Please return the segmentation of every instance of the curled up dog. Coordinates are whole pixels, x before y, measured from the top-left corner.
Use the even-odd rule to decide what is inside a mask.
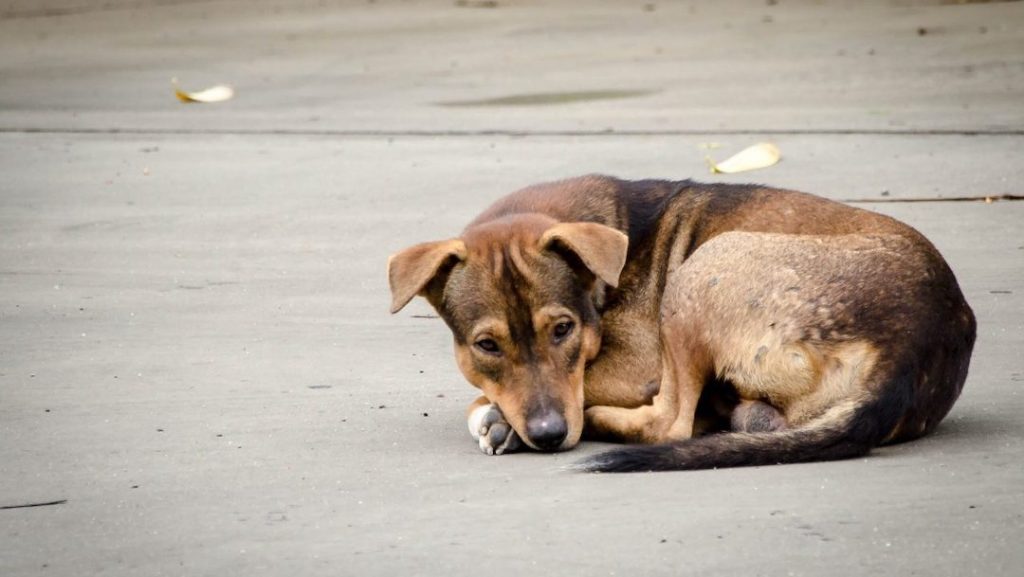
[[[914,439],[933,431],[955,402],[965,381],[975,336],[975,319],[949,266],[931,243],[911,227],[888,217],[799,192],[744,185],[710,185],[687,181],[625,181],[603,176],[589,176],[525,188],[501,199],[470,223],[459,237],[416,245],[392,256],[387,264],[394,313],[419,294],[429,301],[452,331],[457,364],[469,382],[483,393],[468,410],[469,428],[484,452],[498,455],[522,446],[545,451],[570,449],[584,436],[632,443],[582,462],[584,469],[599,471],[681,470],[841,459],[864,455],[874,446]]]

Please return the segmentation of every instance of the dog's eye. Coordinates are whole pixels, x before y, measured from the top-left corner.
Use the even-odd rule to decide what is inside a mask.
[[[569,321],[562,321],[555,325],[553,332],[554,336],[556,340],[561,340],[570,334],[574,326],[573,322]]]
[[[475,346],[481,350],[487,353],[492,354],[497,354],[501,351],[498,345],[493,339],[482,339],[475,342]]]

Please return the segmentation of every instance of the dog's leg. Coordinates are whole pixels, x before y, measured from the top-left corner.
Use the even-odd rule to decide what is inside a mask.
[[[647,405],[635,408],[628,408],[599,405],[589,407],[585,411],[585,432],[587,437],[602,440],[637,443],[646,443],[655,442],[658,430],[662,428],[658,424],[665,419],[659,419],[654,405]]]
[[[588,408],[585,414],[590,432],[596,436],[637,443],[658,443],[692,437],[697,404],[704,386],[706,372],[700,360],[708,357],[693,347],[697,341],[677,335],[671,326],[663,329],[662,380],[659,391],[651,404],[632,409],[606,406],[596,406]]]
[[[663,360],[662,387],[668,393],[664,402],[670,406],[662,410],[663,414],[672,418],[671,423],[661,425],[665,429],[654,442],[665,442],[690,438],[694,435],[694,426],[698,403],[706,382],[711,373],[710,357],[687,315],[675,315],[663,319],[662,330],[662,356]]]
[[[659,443],[690,438],[694,435],[694,425],[698,403],[706,381],[713,373],[711,356],[702,323],[704,300],[700,293],[691,292],[692,286],[687,277],[687,271],[684,267],[671,275],[662,306],[660,335],[662,367],[660,389],[651,404],[634,409],[598,406],[586,410],[587,423],[593,433],[630,442]]]
[[[499,407],[491,402],[487,397],[481,396],[470,405],[467,411],[467,421],[470,433],[478,443],[481,451],[489,455],[499,455],[516,450],[521,446],[521,441],[516,433],[505,419]]]

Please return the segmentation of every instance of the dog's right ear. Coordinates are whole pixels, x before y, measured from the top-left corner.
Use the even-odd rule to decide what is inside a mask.
[[[451,259],[464,260],[466,256],[466,246],[460,238],[451,240],[422,243],[390,256],[388,260],[388,277],[392,296],[391,313],[395,313],[402,309],[413,297],[422,292]]]

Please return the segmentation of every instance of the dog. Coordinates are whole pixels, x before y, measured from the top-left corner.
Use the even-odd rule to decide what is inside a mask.
[[[388,258],[392,314],[418,295],[425,297],[452,331],[457,365],[468,381],[484,393],[468,408],[468,428],[486,454],[502,454],[524,446],[545,452],[571,449],[584,436],[633,443],[582,461],[583,470],[610,472],[684,470],[844,459],[864,455],[876,446],[915,439],[932,432],[957,400],[967,375],[977,324],[950,267],[924,235],[895,219],[804,193],[759,186],[654,180],[628,181],[593,175],[527,187],[499,200],[470,223],[458,238],[418,244]]]

